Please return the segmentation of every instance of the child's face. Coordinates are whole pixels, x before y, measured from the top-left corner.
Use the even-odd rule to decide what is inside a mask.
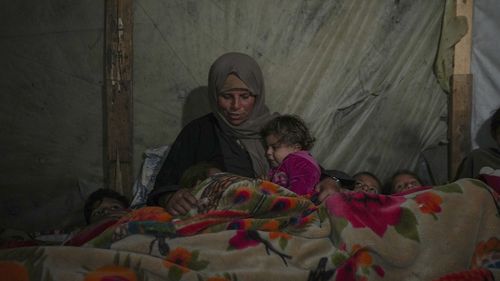
[[[421,184],[416,178],[411,175],[403,174],[401,174],[396,177],[393,181],[393,193],[397,193],[410,189],[414,187],[421,186]]]
[[[280,139],[276,135],[272,134],[265,138],[266,144],[267,144],[266,155],[272,166],[275,167],[282,163],[286,156],[290,154],[295,152],[300,151],[300,147],[296,145],[292,145],[284,144],[280,143]]]
[[[91,214],[90,222],[93,223],[100,221],[104,219],[118,219],[124,215],[128,212],[121,202],[115,199],[109,198],[103,198],[102,200],[94,204],[94,208]]]
[[[380,193],[381,188],[378,183],[377,180],[370,176],[368,175],[362,174],[355,177],[356,182],[355,183],[354,187],[354,191],[358,191],[370,193]]]

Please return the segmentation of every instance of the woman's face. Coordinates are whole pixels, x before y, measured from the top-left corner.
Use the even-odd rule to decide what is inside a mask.
[[[219,109],[223,116],[231,125],[238,126],[248,120],[253,110],[256,101],[256,97],[250,93],[247,89],[231,89],[224,92],[218,94],[217,100],[217,104]]]

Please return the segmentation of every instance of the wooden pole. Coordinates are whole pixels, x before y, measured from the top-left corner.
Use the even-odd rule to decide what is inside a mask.
[[[133,53],[133,4],[132,0],[105,0],[105,50],[104,54],[105,60],[104,72],[105,80],[104,88],[105,114],[105,143],[104,147],[105,159],[104,175],[108,188],[115,190],[125,195],[130,196],[132,192],[133,176],[133,141],[133,104],[132,85]]]
[[[454,179],[458,168],[461,162],[471,150],[471,114],[472,92],[472,76],[470,68],[471,56],[471,47],[472,43],[471,39],[472,29],[473,0],[456,0],[456,15],[467,17],[468,30],[465,36],[455,45],[454,62],[454,68],[452,78],[452,91],[449,102],[449,125],[448,132],[450,141],[449,148],[449,177],[450,181]]]

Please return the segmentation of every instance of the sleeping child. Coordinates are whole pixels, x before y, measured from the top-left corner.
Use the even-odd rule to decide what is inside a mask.
[[[299,195],[313,195],[315,186],[320,181],[321,170],[317,162],[311,155],[308,150],[312,147],[314,140],[303,120],[299,117],[295,115],[283,115],[275,118],[265,125],[261,132],[262,137],[265,139],[267,147],[266,151],[266,155],[272,167],[269,172],[268,179],[273,182],[287,188]]]
[[[182,175],[180,179],[180,188],[191,188],[195,186],[204,180],[211,176],[222,172],[222,170],[215,162],[203,161],[197,164],[192,166],[185,171]]]

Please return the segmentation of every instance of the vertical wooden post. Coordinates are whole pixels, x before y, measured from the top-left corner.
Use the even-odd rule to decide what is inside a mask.
[[[449,125],[448,132],[450,141],[449,148],[449,179],[454,180],[457,170],[462,160],[471,150],[471,113],[472,91],[472,75],[470,70],[471,54],[471,45],[473,0],[456,0],[456,16],[466,16],[468,24],[468,30],[466,35],[455,45],[454,64],[454,69],[452,79],[452,91],[449,102]]]
[[[454,74],[452,77],[452,93],[449,99],[449,129],[448,127],[450,141],[449,152],[449,173],[450,181],[454,179],[458,168],[461,162],[471,150],[470,122],[471,118],[472,78],[472,74]]]
[[[133,0],[105,0],[105,63],[104,70],[105,82],[104,87],[105,115],[105,142],[104,146],[105,154],[105,175],[108,188],[115,190],[130,197],[133,180],[133,158],[133,97],[132,93],[133,39],[132,35],[133,27]]]

